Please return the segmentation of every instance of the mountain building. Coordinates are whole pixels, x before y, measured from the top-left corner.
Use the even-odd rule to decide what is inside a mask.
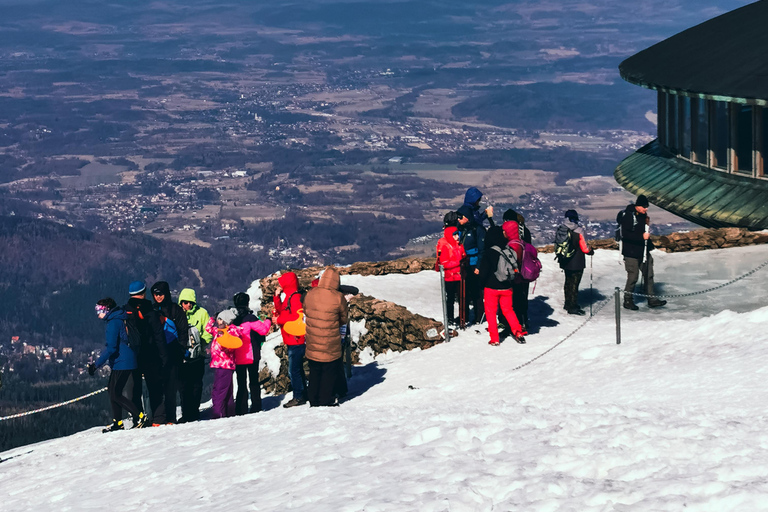
[[[634,194],[645,194],[653,204],[705,227],[737,226],[758,229],[768,228],[768,177],[765,170],[768,157],[768,48],[768,30],[764,27],[768,16],[768,0],[761,0],[717,17],[677,34],[626,59],[619,67],[622,78],[631,83],[657,91],[658,105],[658,137],[621,162],[614,172],[616,182]]]

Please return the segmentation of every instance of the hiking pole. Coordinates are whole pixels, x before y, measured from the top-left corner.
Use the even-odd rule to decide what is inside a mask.
[[[439,268],[441,287],[441,299],[442,304],[445,335],[445,341],[448,342],[450,341],[450,332],[448,322],[447,306],[446,287],[444,277],[444,266],[440,264]]]
[[[594,316],[593,315],[593,264],[592,266],[593,259],[593,255],[590,255],[590,317]]]

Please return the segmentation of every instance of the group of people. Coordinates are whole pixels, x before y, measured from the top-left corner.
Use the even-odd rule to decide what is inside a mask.
[[[532,236],[522,215],[510,208],[504,213],[500,227],[493,220],[493,206],[481,207],[482,193],[474,186],[466,191],[463,204],[456,211],[445,214],[443,234],[436,247],[436,268],[441,268],[443,273],[447,319],[450,327],[467,327],[487,319],[491,345],[500,345],[499,322],[502,326],[501,335],[509,334],[519,343],[524,343],[529,328],[528,301],[530,281],[524,279],[518,271],[526,244],[532,244]],[[641,272],[644,279],[644,293],[651,296],[647,305],[652,308],[664,306],[667,302],[654,296],[653,263],[651,252],[654,248],[649,232],[650,221],[647,215],[648,199],[641,194],[633,204],[628,205],[618,216],[618,236],[621,240],[621,250],[627,275],[623,307],[630,310],[638,310],[633,298],[634,290]],[[565,275],[564,288],[564,309],[570,315],[584,315],[586,311],[579,305],[578,290],[586,265],[586,256],[595,254],[588,244],[576,210],[568,209],[557,229],[555,237],[556,257]],[[506,276],[503,269],[508,263],[515,272]],[[457,299],[459,303],[459,317],[454,316]]]
[[[242,291],[233,296],[233,305],[212,317],[198,304],[195,291],[189,287],[181,290],[177,303],[172,301],[169,283],[161,281],[149,288],[153,301],[148,300],[144,281],[134,281],[129,286],[127,303],[121,307],[110,297],[99,300],[95,307],[97,316],[106,323],[105,346],[96,361],[87,366],[91,375],[107,363],[111,369],[108,387],[113,419],[104,432],[124,430],[123,411],[128,412],[133,419],[133,428],[199,421],[206,359],[215,375],[211,393],[212,407],[210,415],[212,419],[262,411],[261,394],[258,374],[262,345],[273,324],[279,326],[288,351],[293,398],[283,406],[333,406],[347,391],[342,359],[342,343],[348,320],[347,298],[340,288],[339,272],[333,267],[327,267],[306,294],[300,291],[296,274],[290,271],[279,276],[271,319],[254,313],[249,306],[251,297]],[[147,391],[150,411],[145,410],[143,400],[144,385]],[[182,415],[177,421],[177,398],[180,398]],[[309,379],[304,372],[304,357],[309,364]],[[237,394],[233,393],[235,377],[237,381]]]

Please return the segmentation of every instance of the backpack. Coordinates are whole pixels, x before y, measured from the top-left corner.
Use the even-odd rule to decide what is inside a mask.
[[[555,258],[561,266],[563,265],[575,255],[576,249],[573,243],[572,230],[567,228],[564,235],[560,228],[565,227],[561,225],[557,230],[554,243],[555,249]]]
[[[299,337],[306,335],[306,323],[303,305],[306,294],[306,291],[302,290],[292,293],[287,299],[287,305],[286,309],[291,313],[295,314],[296,318],[285,323],[282,328],[287,334]],[[291,311],[291,299],[295,294],[299,294],[300,296],[301,307],[295,312]]]
[[[539,259],[537,249],[531,244],[526,243],[522,240],[514,240],[513,243],[519,243],[522,247],[522,255],[519,270],[518,278],[525,282],[529,282],[536,281],[540,274],[542,268],[542,264]]]
[[[188,331],[189,333],[187,350],[188,354],[188,359],[192,360],[202,358],[205,354],[201,334],[196,326],[189,326]]]
[[[518,270],[517,258],[515,252],[510,247],[506,246],[502,249],[497,246],[493,246],[490,248],[499,253],[500,255],[494,275],[497,280],[502,283],[506,282],[511,283],[514,281]]]
[[[141,333],[140,322],[144,321],[144,318],[140,310],[127,307],[125,307],[125,310],[127,317],[124,322],[126,334],[125,340],[130,349],[132,349],[137,356],[142,344],[142,337]]]
[[[174,322],[170,318],[166,317],[160,313],[160,318],[163,325],[163,329],[166,339],[166,343],[169,344],[178,341],[178,330]]]

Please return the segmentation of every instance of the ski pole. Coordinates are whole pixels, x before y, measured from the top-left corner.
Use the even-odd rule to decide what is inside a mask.
[[[590,257],[590,317],[594,316],[593,315],[593,267],[592,263],[593,261],[593,257],[591,254]]]

